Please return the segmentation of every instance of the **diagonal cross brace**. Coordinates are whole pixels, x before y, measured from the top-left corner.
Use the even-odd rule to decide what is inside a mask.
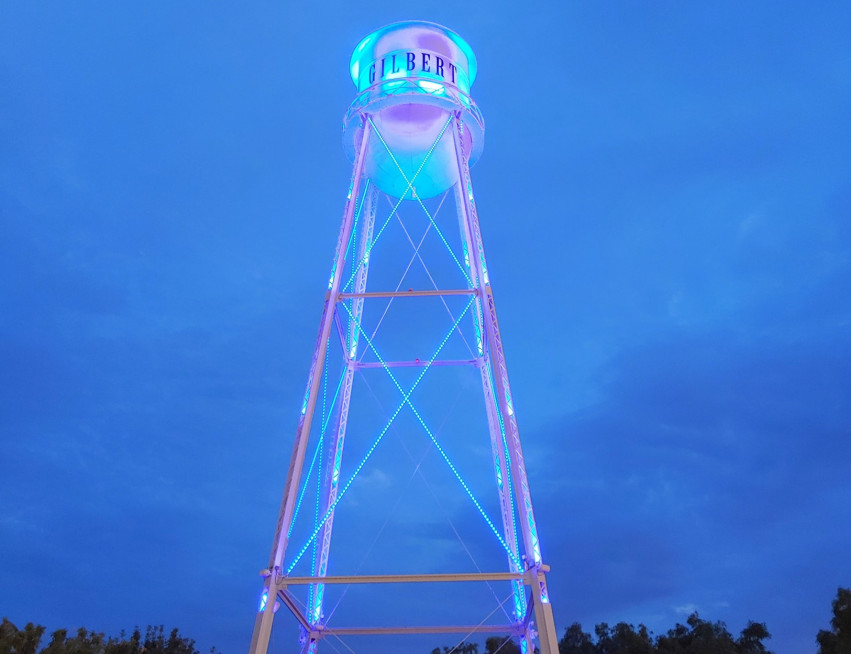
[[[287,569],[287,574],[291,573],[294,568],[320,532],[322,527],[333,512],[337,505],[342,499],[361,470],[389,429],[402,409],[408,404],[408,399],[424,377],[430,366],[425,366],[402,399],[402,402],[398,405],[360,462],[339,493],[333,504],[329,506],[318,525]],[[436,359],[466,313],[472,303],[472,297],[468,305],[455,322],[450,330],[438,346],[430,361]],[[359,327],[360,333],[365,336],[363,330]]]
[[[410,180],[405,177],[407,183],[407,187],[403,193],[401,198],[398,199],[392,210],[365,252],[358,264],[355,271],[343,287],[344,291],[350,288],[356,276],[358,270],[369,257],[374,246],[397,211],[408,191],[414,189],[413,185],[427,163],[441,139],[452,118],[450,117],[438,136],[432,144],[427,152],[426,156]],[[367,115],[367,122],[372,129],[375,129],[372,119]],[[387,146],[383,139],[378,135],[385,147]]]
[[[467,282],[472,286],[472,282],[465,268],[458,259],[442,232],[437,225],[420,197],[416,193],[413,186],[413,182],[419,174],[426,162],[430,157],[436,145],[442,138],[447,128],[454,119],[454,115],[450,114],[450,116],[443,126],[434,144],[412,179],[408,181],[408,178],[395,156],[370,117],[369,122],[374,132],[378,137],[402,177],[407,184],[407,188],[403,196],[407,193],[408,189],[412,190],[412,197],[418,202],[420,206],[439,236],[447,250],[464,276]]]
[[[459,473],[449,457],[423,419],[419,412],[410,400],[410,392],[406,393],[388,366],[377,351],[371,340],[357,322],[358,328],[370,348],[379,360],[393,383],[403,396],[403,404],[407,404],[452,472],[501,545],[516,564],[517,568],[521,568],[519,560],[496,528],[494,524]],[[459,322],[467,312],[473,303],[475,296],[470,298],[466,306],[454,324],[450,334],[456,329]],[[430,366],[425,368],[418,381]]]

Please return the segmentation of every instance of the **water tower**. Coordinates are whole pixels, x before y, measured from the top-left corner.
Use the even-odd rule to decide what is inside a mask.
[[[277,610],[286,607],[300,627],[302,652],[314,652],[324,639],[395,634],[450,634],[462,640],[484,634],[514,637],[526,653],[558,654],[557,641],[532,503],[470,174],[483,149],[484,121],[469,93],[478,69],[471,47],[453,31],[431,22],[411,21],[392,24],[370,34],[355,48],[349,68],[358,93],[343,120],[343,147],[354,165],[285,484],[284,494],[253,633],[250,654],[266,654]],[[485,585],[500,609],[463,623],[448,598],[469,597],[456,588]],[[337,615],[349,589],[370,589],[351,611],[358,624],[338,624]],[[489,534],[498,557],[479,549],[480,534]],[[428,490],[429,500],[401,503],[417,488]],[[433,503],[447,510],[446,523],[430,517]],[[407,609],[411,612],[402,625],[381,622]],[[352,551],[361,546],[368,551],[358,564]],[[390,505],[386,519],[378,517],[381,502]],[[464,500],[462,510],[445,487]],[[332,608],[329,597],[335,588],[339,597]],[[392,545],[374,550],[381,537]],[[369,612],[383,597],[386,607]],[[463,541],[472,532],[473,546]]]

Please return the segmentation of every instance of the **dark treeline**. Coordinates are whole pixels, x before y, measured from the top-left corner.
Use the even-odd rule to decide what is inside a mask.
[[[558,645],[559,654],[772,654],[763,641],[771,637],[764,623],[750,621],[736,638],[730,633],[722,621],[708,622],[693,613],[684,624],[677,624],[663,635],[655,636],[642,624],[637,627],[622,622],[612,626],[602,622],[595,627],[593,636],[576,623],[567,628]],[[72,636],[64,629],[54,630],[47,645],[43,643],[46,628],[29,622],[22,630],[4,617],[0,626],[0,654],[199,654],[194,640],[180,635],[176,627],[166,636],[163,626],[147,626],[144,636],[138,627],[128,636],[122,631],[118,638],[81,628]],[[851,589],[839,588],[832,604],[833,615],[829,629],[819,631],[813,640],[818,645],[817,654],[851,654]],[[483,654],[521,654],[518,644],[508,637],[491,637],[486,640]],[[478,643],[463,642],[453,647],[434,648],[431,654],[479,654]],[[209,653],[216,654],[215,647]]]
[[[167,637],[162,626],[148,626],[143,636],[138,627],[128,636],[122,631],[118,638],[112,637],[106,638],[104,634],[81,628],[73,635],[69,635],[66,629],[55,630],[47,643],[43,644],[45,627],[29,623],[20,630],[4,616],[0,625],[0,654],[143,654],[200,654],[195,647],[195,641],[180,635],[178,629],[173,629]],[[216,651],[213,647],[211,654]]]
[[[839,588],[832,605],[833,616],[830,630],[820,630],[816,638],[819,645],[819,654],[851,654],[851,589],[845,588]]]
[[[575,623],[568,628],[559,643],[559,654],[770,654],[764,643],[770,636],[765,623],[749,622],[738,637],[734,637],[723,622],[711,622],[703,620],[695,612],[688,617],[685,625],[679,623],[665,634],[654,638],[645,626],[640,624],[637,629],[630,625],[622,622],[610,627],[605,623],[597,625],[594,631],[595,638],[584,632],[579,624]]]
[[[593,636],[583,630],[578,622],[568,627],[559,643],[559,654],[771,654],[762,641],[771,638],[765,624],[750,622],[737,638],[730,634],[723,622],[710,622],[702,620],[696,612],[688,617],[685,625],[678,624],[665,634],[654,638],[652,634],[645,626],[640,624],[637,629],[632,625],[622,622],[612,626],[602,622],[595,627]],[[484,654],[520,654],[520,647],[509,637],[491,637],[486,640]],[[431,654],[479,654],[477,644],[464,642],[452,652],[450,648],[445,647],[441,650],[433,650]]]
[[[622,622],[612,626],[602,622],[595,627],[593,635],[584,631],[578,622],[568,627],[558,644],[559,654],[772,654],[764,642],[771,637],[765,623],[750,621],[737,637],[733,636],[722,621],[711,622],[701,619],[695,611],[688,618],[685,625],[679,623],[662,635],[655,636],[641,623],[638,627]],[[833,614],[830,630],[820,630],[814,638],[814,645],[818,645],[817,654],[851,654],[851,589],[839,588],[832,604]],[[509,637],[491,637],[486,640],[483,654],[520,654],[520,647]],[[463,642],[454,648],[445,647],[433,649],[431,654],[479,654],[479,644]]]

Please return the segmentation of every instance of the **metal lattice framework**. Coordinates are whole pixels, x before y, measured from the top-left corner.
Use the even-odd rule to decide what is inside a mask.
[[[446,112],[446,119],[418,168],[409,177],[379,130],[370,111],[377,96],[374,88],[371,94],[360,94],[351,107],[345,123],[358,120],[361,128],[352,175],[291,456],[278,521],[251,644],[250,654],[266,654],[277,607],[286,606],[301,626],[303,652],[313,652],[322,638],[363,635],[442,633],[449,634],[501,633],[518,637],[524,654],[531,653],[536,642],[543,654],[557,654],[557,639],[544,575],[549,569],[543,561],[469,170],[470,155],[465,148],[465,121],[482,119],[469,96],[447,98],[456,109]],[[328,575],[335,514],[358,477],[394,429],[401,414],[411,415],[482,520],[507,558],[507,571],[406,574]],[[440,584],[461,582],[509,585],[509,610],[503,623],[378,626],[338,626],[325,617],[327,588],[342,585]],[[462,475],[449,450],[412,398],[430,371],[443,366],[464,366],[479,370],[500,518],[490,518],[485,504]],[[391,359],[381,356],[375,339],[392,303],[430,300],[440,301],[451,326],[442,338],[435,338],[430,357]],[[348,470],[343,464],[356,376],[370,370],[383,370],[396,397],[359,461]],[[393,220],[398,219],[413,252],[402,279],[416,260],[422,263],[432,288],[403,289],[401,279],[395,288],[368,290],[371,262],[380,254],[375,248]],[[453,150],[456,182],[432,210],[416,192],[417,179],[437,146],[450,144]],[[402,198],[384,196],[364,173],[369,142],[380,143],[408,187]],[[450,256],[458,284],[447,288],[427,270],[422,246],[429,234],[436,235]],[[402,205],[421,209],[427,219],[425,233],[417,242],[398,217]],[[458,233],[454,237],[439,226],[436,217],[448,195],[456,202]],[[365,305],[382,300],[385,309],[371,329],[365,325]],[[401,83],[378,88],[380,95],[420,92]],[[298,520],[310,522],[299,544],[291,543]],[[448,343],[462,342],[468,356],[447,356]],[[385,197],[390,210],[389,215],[376,225]],[[339,378],[329,372],[331,358],[339,361]],[[315,444],[308,462],[309,443]],[[298,574],[307,565],[310,574]],[[313,500],[312,517],[307,505]]]

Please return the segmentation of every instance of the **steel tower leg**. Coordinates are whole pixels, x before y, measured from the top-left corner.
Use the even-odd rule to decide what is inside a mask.
[[[263,590],[260,609],[256,617],[249,654],[266,654],[274,618],[274,608],[277,597],[277,582],[282,574],[283,562],[304,462],[306,448],[315,409],[329,336],[331,330],[343,272],[343,264],[359,196],[370,126],[364,119],[361,141],[353,171],[352,180],[339,235],[330,281],[324,304],[316,343],[286,480],[284,493]]]
[[[492,450],[494,470],[499,498],[505,541],[511,553],[508,557],[509,569],[513,572],[524,572],[519,568],[520,556],[517,536],[515,512],[504,435],[498,410],[491,368],[487,357],[482,328],[483,322],[483,312],[481,300],[477,297],[472,316],[476,340],[476,347]],[[462,185],[457,183],[454,190],[462,242],[465,254],[465,264],[470,272],[471,288],[480,289],[479,274],[471,264],[470,255],[470,244],[472,240],[467,213],[464,209]],[[514,615],[517,622],[523,621],[527,610],[525,592],[522,581],[513,581]],[[462,174],[459,168],[459,179]]]
[[[490,410],[490,403],[495,399],[500,421],[500,440],[503,429],[505,434],[512,481],[519,510],[521,531],[523,538],[528,581],[532,587],[532,596],[541,654],[558,654],[558,644],[552,612],[546,587],[545,570],[541,557],[537,531],[516,419],[511,397],[511,393],[492,291],[489,281],[485,256],[470,178],[468,156],[464,149],[463,134],[464,126],[459,112],[454,121],[453,134],[459,177],[460,202],[459,207],[465,227],[463,231],[473,279],[478,291],[485,343],[484,364],[489,373],[482,378],[485,383],[485,398]],[[531,654],[531,629],[527,624],[521,645]],[[505,524],[505,531],[513,530],[513,524]]]
[[[364,301],[363,297],[352,298],[351,315],[348,320],[347,341],[341,345],[345,351],[346,367],[342,389],[342,398],[337,412],[336,427],[333,444],[329,449],[328,462],[323,491],[324,498],[322,515],[326,517],[319,536],[320,550],[313,572],[314,577],[325,577],[327,573],[335,506],[338,495],[345,437],[354,375],[357,365],[358,345]],[[368,253],[373,235],[376,205],[376,189],[372,186],[366,198],[365,214],[358,243],[357,258],[353,260],[358,263],[354,289],[355,294],[365,293],[369,263]],[[311,599],[307,617],[314,632],[324,622],[323,605],[325,584],[317,583],[312,586]],[[314,652],[319,638],[309,634],[304,648],[305,652]]]

